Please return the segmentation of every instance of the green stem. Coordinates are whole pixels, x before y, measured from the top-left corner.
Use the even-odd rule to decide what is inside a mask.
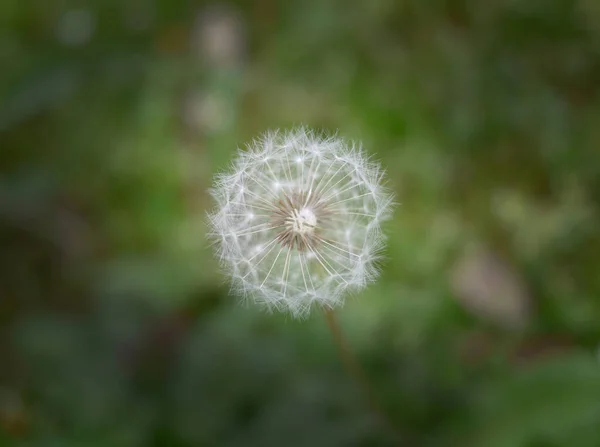
[[[343,335],[334,312],[330,309],[324,309],[326,320],[330,331],[337,346],[341,358],[345,366],[349,373],[357,383],[362,390],[371,408],[379,417],[382,423],[398,438],[398,434],[381,406],[367,377],[357,359],[353,354],[348,345]]]

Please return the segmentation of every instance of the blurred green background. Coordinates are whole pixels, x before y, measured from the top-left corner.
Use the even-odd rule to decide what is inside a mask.
[[[600,435],[600,4],[595,0],[368,0],[278,0],[215,2],[161,0],[95,1],[1,0],[0,7],[0,446],[375,446],[398,445],[367,404],[361,389],[344,369],[322,314],[316,310],[306,322],[237,303],[220,275],[206,239],[205,211],[212,205],[207,192],[213,174],[227,167],[237,147],[266,130],[304,124],[357,140],[385,166],[399,205],[386,230],[390,238],[380,280],[337,312],[343,330],[404,446],[545,447],[599,447]]]

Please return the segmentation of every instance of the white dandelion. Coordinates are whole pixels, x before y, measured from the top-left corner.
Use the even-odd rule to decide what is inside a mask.
[[[247,151],[240,151],[230,171],[217,176],[211,193],[217,202],[217,208],[209,214],[210,234],[224,270],[231,278],[235,291],[272,309],[287,310],[297,318],[306,315],[314,303],[329,309],[341,304],[347,292],[360,290],[378,275],[377,262],[385,241],[380,226],[391,215],[392,197],[382,185],[384,174],[379,165],[368,160],[360,148],[337,137],[322,137],[302,127],[286,133],[271,132],[249,145]]]

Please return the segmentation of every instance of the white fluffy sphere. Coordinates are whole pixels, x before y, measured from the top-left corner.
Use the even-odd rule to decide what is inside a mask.
[[[237,292],[269,307],[288,311],[297,318],[306,315],[314,303],[331,309],[341,303],[346,292],[359,290],[378,275],[376,265],[384,240],[380,224],[391,215],[392,197],[382,186],[383,172],[378,165],[368,160],[360,148],[337,137],[323,137],[303,128],[284,133],[271,132],[249,145],[247,151],[240,151],[230,171],[217,176],[211,192],[217,203],[216,209],[209,214],[210,234],[223,267]]]

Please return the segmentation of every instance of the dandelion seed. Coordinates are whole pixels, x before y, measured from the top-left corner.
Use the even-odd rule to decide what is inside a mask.
[[[378,276],[377,263],[384,239],[379,225],[391,215],[392,197],[382,185],[383,174],[378,164],[369,161],[360,148],[337,137],[322,137],[303,127],[286,133],[272,132],[253,142],[246,151],[241,151],[230,172],[217,176],[211,192],[217,203],[216,209],[209,214],[211,234],[217,253],[237,292],[269,307],[291,312],[297,318],[306,315],[314,303],[329,309],[342,304],[345,293],[359,290]]]

